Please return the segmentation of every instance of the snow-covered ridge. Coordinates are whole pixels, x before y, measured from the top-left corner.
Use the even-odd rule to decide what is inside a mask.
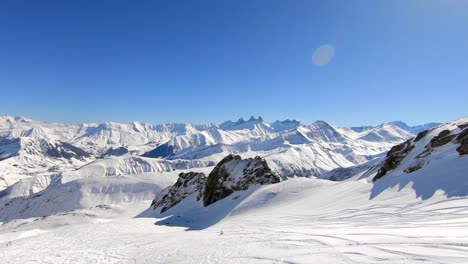
[[[468,154],[468,118],[463,118],[458,120],[441,125],[429,130],[422,131],[414,138],[395,146],[390,150],[373,180],[376,181],[387,175],[408,174],[412,173],[421,169],[428,165],[435,166],[435,164],[451,160],[466,159],[465,155]],[[450,170],[450,168],[445,169]]]

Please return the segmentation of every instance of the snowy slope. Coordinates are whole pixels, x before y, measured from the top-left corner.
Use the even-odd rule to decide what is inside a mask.
[[[0,222],[4,222],[19,219],[48,216],[53,214],[68,213],[78,209],[87,209],[99,206],[108,206],[120,204],[133,203],[145,200],[151,200],[163,189],[175,182],[178,174],[184,170],[169,172],[150,172],[128,175],[99,175],[95,173],[92,177],[86,174],[85,178],[79,171],[49,179],[41,179],[44,181],[48,180],[49,182],[41,186],[35,185],[39,189],[35,191],[26,189],[27,187],[33,188],[33,182],[26,186],[18,186],[18,183],[9,187],[0,193]],[[207,168],[193,169],[204,173],[212,167]],[[20,195],[21,191],[30,192],[28,195]]]
[[[417,197],[425,199],[429,198],[438,190],[444,191],[448,197],[457,196],[463,196],[468,194],[468,153],[461,151],[460,147],[464,145],[466,150],[468,146],[468,118],[462,118],[420,133],[417,137],[399,145],[394,147],[389,153],[374,177],[375,185],[372,191],[372,195],[376,196],[386,188],[390,188],[398,185],[401,187],[411,183],[416,192]],[[429,181],[428,175],[434,175]]]
[[[188,202],[175,208],[172,214],[160,219],[145,217],[146,213],[141,213],[150,201],[87,208],[44,217],[14,220],[0,226],[0,248],[3,263],[49,262],[54,263],[72,262],[77,263],[396,263],[466,263],[468,259],[468,209],[466,196],[447,198],[442,191],[427,199],[416,198],[415,191],[411,186],[387,189],[377,196],[369,197],[374,184],[367,180],[336,182],[316,179],[296,178],[279,183],[248,190],[207,207]],[[428,173],[429,180],[438,175]],[[26,250],[29,254],[21,254]]]

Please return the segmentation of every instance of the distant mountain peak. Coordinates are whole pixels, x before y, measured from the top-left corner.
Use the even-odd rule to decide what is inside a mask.
[[[13,116],[3,115],[5,116],[1,116],[0,119],[2,119],[6,121],[11,123],[20,122],[31,122],[32,120],[25,117],[19,116]]]
[[[312,125],[314,126],[323,127],[328,127],[332,128],[332,126],[328,123],[326,121],[320,120],[315,121]]]
[[[287,119],[280,121],[281,120],[276,120],[275,123],[290,124],[300,124],[301,122],[295,119]]]
[[[262,122],[264,121],[262,117],[260,116],[257,118],[256,118],[253,116],[252,115],[248,121],[249,122]]]
[[[264,119],[260,116],[259,115],[257,119],[253,116],[251,116],[247,121],[243,118],[239,118],[238,121],[234,122],[230,120],[227,121],[221,124],[219,127],[224,130],[231,130],[248,128],[250,126],[257,124],[262,124],[264,123]],[[269,124],[266,125],[269,126]]]

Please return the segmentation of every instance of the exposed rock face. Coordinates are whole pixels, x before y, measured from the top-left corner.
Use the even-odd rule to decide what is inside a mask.
[[[468,123],[458,127],[465,129],[460,133],[459,133],[457,137],[456,136],[456,141],[461,144],[457,149],[460,155],[464,155],[468,154]]]
[[[389,171],[395,169],[408,154],[414,149],[414,145],[411,140],[409,140],[405,142],[395,146],[387,153],[386,160],[373,179],[374,182],[382,177]]]
[[[264,159],[258,157],[242,160],[240,156],[229,155],[222,160],[218,164],[209,175],[207,181],[203,198],[204,206],[207,206],[230,195],[231,194],[236,191],[249,189],[248,188],[253,185],[260,185],[278,183],[280,180],[279,176],[273,173]]]
[[[160,208],[160,212],[163,213],[180,202],[184,199],[193,194],[197,193],[197,201],[203,198],[203,205],[207,206],[224,198],[230,195],[236,191],[245,190],[254,185],[262,185],[276,183],[280,182],[280,177],[273,173],[264,159],[257,157],[242,160],[240,156],[229,155],[222,160],[218,164],[207,177],[202,173],[188,172],[190,173],[181,173],[176,183],[172,186],[165,189],[153,200],[152,205],[154,210]]]
[[[417,163],[413,165],[408,167],[405,169],[404,170],[405,173],[410,173],[417,170],[421,169],[424,165],[423,163]]]
[[[428,156],[437,148],[447,144],[451,142],[451,141],[457,136],[453,134],[452,135],[450,130],[442,130],[437,136],[433,137],[430,141],[425,147],[425,151],[424,151],[417,156],[417,158],[422,158]]]
[[[429,130],[424,130],[426,131],[423,131],[418,134],[414,140],[414,142],[417,142],[423,138],[428,134]]]
[[[455,137],[455,135],[451,135],[451,131],[449,130],[443,130],[435,137],[431,139],[430,143],[430,147],[434,148],[442,146],[452,141]]]
[[[465,123],[458,126],[461,130],[463,130],[468,127],[468,123]]]
[[[202,194],[205,187],[206,177],[204,173],[188,172],[190,173],[180,173],[177,182],[172,186],[165,189],[159,193],[153,201],[151,205],[154,209],[161,208],[160,210],[161,214],[177,204],[184,199],[190,195],[194,193],[198,193],[197,201],[201,198],[201,194]]]

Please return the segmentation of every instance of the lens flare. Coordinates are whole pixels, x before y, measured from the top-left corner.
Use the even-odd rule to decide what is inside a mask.
[[[312,56],[312,60],[314,64],[314,65],[319,66],[325,65],[329,63],[333,57],[334,55],[334,47],[328,44],[327,45],[323,45],[317,48],[314,52]]]

